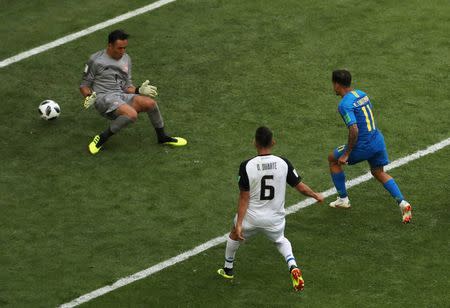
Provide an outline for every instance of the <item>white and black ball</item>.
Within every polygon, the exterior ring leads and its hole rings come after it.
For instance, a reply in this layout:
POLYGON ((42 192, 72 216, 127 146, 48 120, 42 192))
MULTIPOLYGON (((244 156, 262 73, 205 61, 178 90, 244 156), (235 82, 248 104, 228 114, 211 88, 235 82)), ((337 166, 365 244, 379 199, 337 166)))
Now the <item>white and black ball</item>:
POLYGON ((46 100, 45 100, 39 104, 38 110, 42 119, 47 120, 53 120, 58 118, 62 109, 60 107, 55 101, 48 99, 46 100))

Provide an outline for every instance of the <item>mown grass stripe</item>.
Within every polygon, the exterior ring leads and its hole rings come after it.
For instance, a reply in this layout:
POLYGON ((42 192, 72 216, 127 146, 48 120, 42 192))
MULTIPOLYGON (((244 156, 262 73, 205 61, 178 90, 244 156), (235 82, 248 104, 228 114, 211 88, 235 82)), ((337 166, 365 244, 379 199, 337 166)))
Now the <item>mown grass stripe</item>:
POLYGON ((121 22, 156 9, 165 5, 177 1, 175 0, 160 0, 145 6, 110 19, 72 34, 68 35, 46 44, 37 47, 23 52, 9 58, 5 59, 0 62, 0 68, 8 66, 12 64, 54 48, 88 35, 92 33, 110 26, 121 22))

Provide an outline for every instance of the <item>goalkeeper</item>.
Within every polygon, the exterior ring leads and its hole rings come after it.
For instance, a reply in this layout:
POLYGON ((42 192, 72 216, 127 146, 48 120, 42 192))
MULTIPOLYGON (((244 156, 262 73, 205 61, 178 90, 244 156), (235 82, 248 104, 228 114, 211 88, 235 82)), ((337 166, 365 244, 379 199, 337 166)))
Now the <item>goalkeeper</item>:
POLYGON ((132 84, 131 73, 131 60, 126 51, 129 35, 122 30, 115 30, 108 35, 108 47, 104 50, 94 53, 86 64, 80 88, 81 93, 85 98, 83 107, 88 108, 93 105, 101 115, 112 121, 105 131, 94 137, 88 147, 90 154, 97 154, 105 142, 112 136, 128 125, 136 121, 139 112, 146 112, 156 132, 158 143, 175 146, 183 146, 188 143, 185 139, 178 137, 169 137, 164 130, 164 122, 157 103, 153 98, 157 96, 157 88, 150 85, 147 79, 140 87, 136 87, 132 84))

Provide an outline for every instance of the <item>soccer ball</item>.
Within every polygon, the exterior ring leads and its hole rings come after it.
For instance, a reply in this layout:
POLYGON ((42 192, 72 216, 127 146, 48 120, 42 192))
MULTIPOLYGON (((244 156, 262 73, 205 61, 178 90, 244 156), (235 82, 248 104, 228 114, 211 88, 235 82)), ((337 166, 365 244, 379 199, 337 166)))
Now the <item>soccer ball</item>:
POLYGON ((45 100, 39 104, 38 110, 40 114, 42 119, 47 120, 53 120, 59 117, 61 111, 60 107, 55 101, 51 100, 47 99, 49 100, 45 100))

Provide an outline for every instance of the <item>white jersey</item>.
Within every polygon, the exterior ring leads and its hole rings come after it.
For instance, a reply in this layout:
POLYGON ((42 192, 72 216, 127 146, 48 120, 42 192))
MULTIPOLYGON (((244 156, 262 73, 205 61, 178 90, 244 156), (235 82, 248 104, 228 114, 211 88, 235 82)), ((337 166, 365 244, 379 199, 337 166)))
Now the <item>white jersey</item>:
POLYGON ((284 222, 285 214, 285 202, 286 182, 293 187, 301 182, 301 178, 292 165, 287 159, 273 155, 260 155, 241 163, 239 173, 239 186, 242 191, 249 191, 250 197, 247 213, 245 218, 254 225, 260 227, 267 227, 280 224, 284 222))

